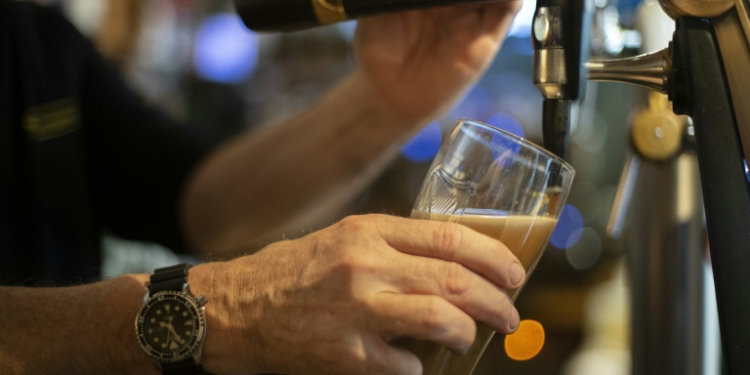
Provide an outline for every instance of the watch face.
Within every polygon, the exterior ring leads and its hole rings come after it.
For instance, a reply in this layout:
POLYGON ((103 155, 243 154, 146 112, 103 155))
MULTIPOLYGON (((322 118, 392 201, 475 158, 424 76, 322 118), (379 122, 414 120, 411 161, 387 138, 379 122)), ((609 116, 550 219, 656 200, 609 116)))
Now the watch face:
POLYGON ((188 297, 179 292, 160 292, 149 300, 138 316, 136 323, 137 336, 144 350, 154 357, 163 362, 174 362, 190 357, 200 343, 204 329, 203 315, 195 303, 188 297))

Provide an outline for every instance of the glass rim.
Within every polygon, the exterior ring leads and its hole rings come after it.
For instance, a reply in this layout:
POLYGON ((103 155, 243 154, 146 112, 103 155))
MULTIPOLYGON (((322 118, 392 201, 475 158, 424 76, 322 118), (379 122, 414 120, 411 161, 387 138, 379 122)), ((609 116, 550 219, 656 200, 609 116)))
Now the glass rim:
POLYGON ((492 131, 497 131, 502 135, 508 137, 517 142, 536 151, 546 155, 568 169, 575 173, 575 168, 569 163, 557 155, 554 154, 548 150, 524 138, 489 124, 480 121, 467 118, 460 118, 456 121, 459 123, 469 123, 473 125, 485 128, 492 131))

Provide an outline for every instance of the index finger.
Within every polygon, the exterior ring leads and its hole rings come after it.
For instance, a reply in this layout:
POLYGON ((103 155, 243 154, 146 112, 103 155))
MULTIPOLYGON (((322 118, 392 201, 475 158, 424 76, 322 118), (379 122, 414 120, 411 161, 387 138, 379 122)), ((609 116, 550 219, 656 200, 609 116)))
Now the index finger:
POLYGON ((497 285, 506 288, 515 288, 521 286, 525 278, 525 270, 517 258, 503 243, 460 224, 446 222, 390 217, 378 222, 378 228, 381 235, 392 248, 407 254, 434 258, 459 263, 497 285))

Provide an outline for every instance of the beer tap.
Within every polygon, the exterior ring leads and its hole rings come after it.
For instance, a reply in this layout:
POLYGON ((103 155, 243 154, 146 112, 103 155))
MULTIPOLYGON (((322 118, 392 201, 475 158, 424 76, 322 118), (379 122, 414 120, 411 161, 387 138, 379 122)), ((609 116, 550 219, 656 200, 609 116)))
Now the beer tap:
MULTIPOLYGON (((667 93, 675 113, 688 115, 692 118, 717 295, 717 302, 726 368, 730 374, 750 374, 750 280, 750 273, 746 269, 750 262, 750 188, 746 162, 750 157, 750 7, 748 0, 660 0, 660 5, 677 23, 671 44, 661 51, 624 60, 596 61, 581 65, 588 55, 588 37, 591 4, 586 0, 538 0, 533 22, 532 42, 534 49, 534 81, 544 96, 542 127, 545 147, 560 156, 566 157, 570 122, 578 100, 583 96, 581 80, 585 79, 584 69, 589 69, 588 78, 636 84, 667 93)), ((453 4, 462 0, 234 0, 239 13, 248 28, 258 31, 292 30, 333 23, 368 15, 453 4)))
POLYGON ((592 62, 587 64, 590 79, 636 84, 668 94, 675 113, 691 116, 698 160, 714 277, 725 366, 729 374, 750 374, 750 300, 747 295, 750 285, 750 274, 745 269, 750 262, 750 230, 750 190, 746 162, 750 151, 750 79, 747 73, 750 69, 750 20, 748 16, 748 3, 744 0, 730 0, 715 2, 697 0, 662 0, 661 6, 676 22, 676 30, 669 46, 661 51, 628 59, 592 62))
POLYGON ((585 79, 582 62, 588 57, 588 34, 591 21, 592 3, 587 0, 538 0, 532 24, 532 45, 534 49, 533 81, 540 90, 544 98, 543 107, 542 129, 545 148, 563 158, 567 159, 571 113, 575 113, 576 103, 582 96, 582 80, 585 79))

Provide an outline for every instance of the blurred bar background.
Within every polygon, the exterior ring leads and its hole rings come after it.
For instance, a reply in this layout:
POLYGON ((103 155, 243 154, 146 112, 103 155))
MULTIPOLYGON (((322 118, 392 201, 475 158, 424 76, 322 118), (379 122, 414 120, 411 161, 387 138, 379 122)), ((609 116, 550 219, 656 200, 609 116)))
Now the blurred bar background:
MULTIPOLYGON (((229 0, 62 0, 41 2, 59 9, 120 69, 128 82, 150 102, 191 126, 207 127, 222 139, 250 129, 269 125, 306 107, 355 66, 351 47, 356 25, 351 22, 288 34, 254 34, 243 27, 229 0)), ((523 319, 534 319, 545 327, 546 343, 539 356, 524 362, 513 361, 504 353, 502 337, 495 338, 475 373, 479 375, 511 374, 629 374, 628 290, 621 243, 607 238, 606 227, 628 147, 630 119, 635 111, 646 105, 644 90, 619 84, 590 83, 572 132, 571 161, 578 172, 572 193, 549 247, 516 304, 523 319)), ((535 0, 526 1, 498 57, 483 79, 450 111, 426 127, 402 148, 401 156, 338 217, 321 218, 320 223, 331 223, 344 215, 374 212, 408 216, 420 185, 445 133, 460 116, 486 122, 541 144, 541 96, 532 83, 532 49, 529 35, 535 0)), ((603 56, 626 56, 636 54, 641 43, 633 29, 639 0, 596 0, 597 14, 591 49, 603 56)), ((133 243, 109 235, 105 240, 105 275, 148 270, 173 263, 176 255, 154 244, 133 243)))

